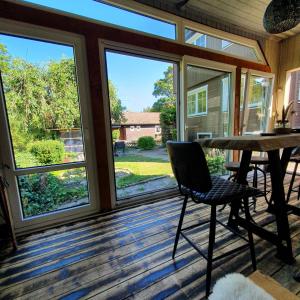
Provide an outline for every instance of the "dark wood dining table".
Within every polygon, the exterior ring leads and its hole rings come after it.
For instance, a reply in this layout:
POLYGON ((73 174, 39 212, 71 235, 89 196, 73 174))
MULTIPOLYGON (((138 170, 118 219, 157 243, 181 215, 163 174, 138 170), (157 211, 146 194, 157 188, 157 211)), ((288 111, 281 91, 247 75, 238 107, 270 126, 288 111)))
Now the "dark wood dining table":
POLYGON ((276 221, 277 232, 272 232, 259 225, 254 222, 247 222, 239 213, 241 207, 240 203, 235 203, 231 205, 231 210, 228 223, 229 226, 236 227, 240 226, 244 228, 249 229, 255 234, 277 246, 277 257, 289 264, 294 262, 288 217, 290 213, 300 216, 300 208, 287 203, 285 199, 284 183, 284 179, 287 167, 292 151, 296 146, 300 146, 300 134, 289 134, 287 135, 265 136, 256 135, 208 138, 195 140, 204 148, 211 148, 231 150, 242 150, 242 155, 239 170, 237 176, 237 182, 243 184, 247 184, 247 175, 249 168, 251 157, 253 151, 263 152, 267 152, 269 161, 272 190, 268 211, 274 214, 276 221))

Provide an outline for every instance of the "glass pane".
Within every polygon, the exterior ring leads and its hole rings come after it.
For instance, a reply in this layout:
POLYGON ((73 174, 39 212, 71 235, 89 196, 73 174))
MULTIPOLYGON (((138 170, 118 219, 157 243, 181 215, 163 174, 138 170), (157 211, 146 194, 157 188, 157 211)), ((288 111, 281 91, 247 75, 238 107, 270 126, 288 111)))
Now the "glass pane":
POLYGON ((250 91, 248 103, 245 113, 243 134, 257 134, 263 132, 267 130, 267 120, 268 122, 270 103, 271 95, 272 79, 258 76, 250 76, 250 85, 249 87, 250 91))
POLYGON ((256 52, 253 48, 240 44, 209 35, 191 29, 185 28, 185 43, 192 44, 201 47, 215 50, 223 52, 249 60, 260 61, 260 58, 257 57, 256 52))
MULTIPOLYGON (((188 113, 185 119, 185 139, 188 141, 193 141, 200 138, 227 136, 229 132, 229 126, 230 96, 231 92, 230 85, 231 80, 230 73, 187 65, 187 85, 188 93, 192 93, 196 90, 200 107, 198 107, 199 112, 207 112, 190 117, 188 113)), ((224 173, 223 165, 227 157, 227 153, 216 149, 210 150, 206 149, 206 157, 208 162, 209 168, 212 173, 224 173)))
POLYGON ((177 185, 173 175, 166 147, 166 140, 177 140, 176 121, 176 83, 177 65, 170 62, 106 51, 109 97, 110 101, 111 123, 115 172, 115 180, 117 200, 132 199, 137 196, 145 195, 149 196, 158 191, 172 189, 177 185))
POLYGON ((196 94, 192 94, 194 95, 189 95, 188 98, 188 114, 191 115, 195 114, 196 112, 196 94))
POLYGON ((176 25, 150 17, 128 10, 120 8, 94 0, 66 1, 40 0, 28 0, 24 2, 29 2, 60 10, 77 15, 87 17, 93 19, 136 30, 167 38, 175 40, 176 38, 176 25))
POLYGON ((78 169, 73 169, 58 171, 18 176, 18 182, 23 213, 23 217, 26 218, 64 209, 85 205, 89 203, 89 196, 86 171, 85 168, 76 168, 78 169))
POLYGON ((0 48, 2 52, 1 71, 6 106, 16 167, 21 168, 65 163, 70 162, 84 161, 85 158, 81 128, 81 121, 78 97, 78 89, 73 47, 64 45, 0 34, 0 48))
POLYGON ((289 79, 286 84, 286 89, 288 89, 289 87, 288 102, 293 102, 293 104, 290 110, 291 111, 288 117, 290 124, 292 128, 300 128, 300 71, 298 68, 298 70, 291 72, 290 71, 290 75, 289 79))

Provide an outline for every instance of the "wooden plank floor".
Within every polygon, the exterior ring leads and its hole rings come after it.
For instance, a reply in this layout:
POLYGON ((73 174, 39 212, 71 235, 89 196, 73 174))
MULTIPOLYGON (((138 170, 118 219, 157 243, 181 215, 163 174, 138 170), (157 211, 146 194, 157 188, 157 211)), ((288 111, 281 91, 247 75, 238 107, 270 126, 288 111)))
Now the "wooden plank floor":
MULTIPOLYGON (((181 196, 170 199, 129 209, 70 225, 27 236, 19 240, 20 248, 14 253, 1 256, 0 279, 0 299, 6 299, 102 299, 199 299, 204 298, 206 262, 181 238, 175 260, 171 258, 173 242, 182 202, 181 196)), ((296 263, 291 266, 284 264, 275 257, 276 251, 275 247, 255 236, 255 246, 259 269, 280 282, 294 293, 300 295, 300 284, 293 279, 293 271, 300 267, 300 218, 291 215, 289 218, 293 240, 293 247, 296 263)), ((213 273, 214 280, 230 272, 240 272, 248 276, 252 271, 247 248, 241 253, 216 263, 213 273)), ((244 242, 234 237, 225 229, 218 226, 216 243, 218 250, 214 252, 217 255, 240 245, 244 242)), ((204 205, 197 205, 190 202, 184 222, 187 226, 209 217, 209 208, 204 205)), ((268 223, 267 227, 274 228, 273 218, 265 212, 266 205, 261 197, 258 201, 256 213, 252 213, 255 220, 261 223, 268 223)), ((192 230, 191 233, 195 241, 205 247, 208 240, 208 226, 203 226, 202 230, 192 230)), ((229 209, 217 213, 220 220, 227 221, 229 209)), ((292 202, 296 203, 296 193, 292 193, 292 202)))

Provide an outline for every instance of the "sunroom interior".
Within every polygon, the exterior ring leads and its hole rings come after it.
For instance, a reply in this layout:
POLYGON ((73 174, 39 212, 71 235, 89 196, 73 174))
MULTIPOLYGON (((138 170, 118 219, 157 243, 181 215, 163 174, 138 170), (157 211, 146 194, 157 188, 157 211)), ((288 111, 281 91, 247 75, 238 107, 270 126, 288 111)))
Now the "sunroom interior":
MULTIPOLYGON (((274 34, 268 33, 263 26, 263 15, 271 0, 239 1, 119 0, 53 1, 41 0, 2 0, 0 4, 0 202, 1 206, 0 229, 0 299, 30 298, 103 299, 206 299, 206 261, 183 239, 179 239, 176 258, 172 259, 173 245, 183 199, 179 192, 166 147, 167 141, 189 142, 238 136, 254 138, 263 134, 271 134, 278 126, 284 108, 289 108, 288 123, 297 135, 300 131, 300 24, 286 31, 274 34), (124 116, 128 111, 142 116, 129 123, 124 116), (143 137, 154 143, 150 148, 142 145, 143 137), (149 93, 146 81, 152 85, 149 93)), ((289 193, 289 202, 297 207, 299 215, 287 213, 294 259, 288 263, 276 256, 276 244, 253 233, 257 267, 267 284, 275 284, 278 298, 253 277, 253 282, 277 299, 297 299, 300 295, 300 266, 299 185, 296 161, 287 162, 283 185, 287 193, 291 182, 294 187, 289 193)), ((276 218, 270 211, 273 179, 267 170, 265 178, 251 169, 247 176, 250 186, 266 190, 264 196, 256 198, 250 210, 253 223, 273 231, 277 228, 276 218)), ((253 271, 248 252, 244 251, 215 263, 212 273, 212 288, 217 280, 232 272, 251 277, 253 271)), ((230 162, 239 163, 243 152, 234 150, 203 148, 210 173, 226 179, 234 173, 224 166, 230 162)), ((215 252, 221 255, 239 246, 243 243, 230 233, 217 227, 215 252)), ((210 217, 208 206, 190 201, 187 206, 184 224, 191 225, 210 217)), ((192 231, 193 240, 204 247, 208 245, 208 226, 192 231)), ((226 222, 232 212, 228 205, 217 211, 217 217, 226 222)), ((246 228, 241 228, 240 235, 247 236, 246 228)))

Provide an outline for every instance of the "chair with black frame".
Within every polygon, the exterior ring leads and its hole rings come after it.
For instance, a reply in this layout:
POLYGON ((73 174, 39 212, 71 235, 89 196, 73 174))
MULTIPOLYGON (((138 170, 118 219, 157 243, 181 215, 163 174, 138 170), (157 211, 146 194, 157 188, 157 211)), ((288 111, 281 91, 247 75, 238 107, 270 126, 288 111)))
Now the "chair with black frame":
POLYGON ((209 297, 211 282, 212 262, 249 247, 251 256, 253 269, 256 270, 256 260, 252 232, 248 230, 248 239, 236 231, 216 219, 216 209, 218 205, 230 204, 234 201, 244 201, 244 209, 246 218, 249 222, 251 220, 247 198, 260 195, 260 191, 251 187, 226 180, 220 177, 215 176, 211 176, 207 164, 204 153, 200 145, 195 142, 167 142, 167 147, 173 172, 178 184, 179 190, 184 199, 175 239, 173 253, 172 257, 175 257, 177 246, 180 235, 182 235, 195 250, 207 260, 206 283, 206 297, 209 297), (214 258, 213 253, 215 238, 216 223, 220 224, 240 237, 248 243, 214 258), (182 229, 182 225, 189 197, 196 203, 206 204, 211 206, 211 211, 210 220, 201 222, 197 224, 182 229), (209 242, 207 255, 189 238, 185 232, 193 228, 206 224, 210 222, 209 237, 209 242))
MULTIPOLYGON (((251 159, 249 168, 248 172, 253 171, 253 175, 252 186, 255 188, 259 187, 258 186, 258 170, 263 176, 263 180, 264 178, 263 185, 264 183, 263 195, 267 203, 269 204, 269 199, 268 201, 267 195, 270 191, 267 190, 267 173, 266 169, 263 169, 258 166, 263 165, 266 167, 269 163, 269 161, 267 157, 259 156, 252 156, 251 159)), ((228 177, 228 180, 231 180, 236 181, 237 172, 238 172, 240 167, 240 163, 238 162, 229 162, 224 164, 224 168, 229 171, 234 173, 228 177)), ((250 204, 253 206, 254 212, 256 208, 256 200, 254 197, 254 201, 250 204)))
MULTIPOLYGON (((295 163, 294 168, 287 195, 286 201, 289 202, 289 201, 291 194, 292 191, 295 191, 293 187, 296 175, 297 175, 297 172, 298 166, 300 162, 300 146, 294 149, 291 156, 290 161, 291 162, 295 163)), ((299 184, 296 191, 298 192, 297 198, 299 201, 300 195, 300 186, 299 184)))

